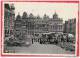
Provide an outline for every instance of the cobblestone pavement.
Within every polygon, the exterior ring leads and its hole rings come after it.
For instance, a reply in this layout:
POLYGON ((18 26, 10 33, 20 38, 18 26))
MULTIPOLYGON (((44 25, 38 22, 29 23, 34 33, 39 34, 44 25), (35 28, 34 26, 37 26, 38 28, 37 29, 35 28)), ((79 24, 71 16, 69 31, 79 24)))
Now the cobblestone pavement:
POLYGON ((51 44, 40 44, 36 42, 35 43, 27 47, 14 47, 16 46, 12 47, 7 47, 8 50, 12 50, 16 52, 14 53, 27 53, 30 54, 28 53, 33 54, 72 54, 72 52, 68 51, 65 50, 58 46, 51 44))

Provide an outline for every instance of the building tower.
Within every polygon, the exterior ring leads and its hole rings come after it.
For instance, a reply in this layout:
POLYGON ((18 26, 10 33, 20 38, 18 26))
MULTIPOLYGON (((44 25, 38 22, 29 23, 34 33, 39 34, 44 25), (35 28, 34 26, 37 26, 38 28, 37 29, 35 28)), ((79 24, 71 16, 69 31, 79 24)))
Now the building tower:
POLYGON ((55 12, 53 16, 53 19, 57 19, 58 17, 57 13, 55 12))
POLYGON ((5 37, 8 37, 12 35, 13 34, 14 26, 15 13, 14 12, 15 8, 13 4, 4 4, 4 27, 5 33, 5 37))
POLYGON ((22 24, 22 20, 20 14, 18 12, 18 16, 17 14, 16 19, 14 24, 15 36, 17 38, 21 38, 21 37, 22 31, 21 33, 22 28, 21 30, 22 24))
POLYGON ((14 35, 14 26, 15 14, 15 10, 14 12, 15 9, 14 4, 11 4, 10 7, 11 7, 10 12, 11 10, 10 22, 10 31, 11 29, 10 34, 13 35, 14 35))

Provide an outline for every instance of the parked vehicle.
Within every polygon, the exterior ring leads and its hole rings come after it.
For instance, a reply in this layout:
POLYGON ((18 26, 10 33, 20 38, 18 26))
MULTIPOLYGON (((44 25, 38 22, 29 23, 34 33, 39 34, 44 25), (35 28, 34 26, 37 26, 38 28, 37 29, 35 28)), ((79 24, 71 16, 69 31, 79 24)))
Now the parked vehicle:
POLYGON ((58 43, 56 33, 43 33, 40 39, 40 43, 44 43, 45 45, 45 43, 50 44, 57 44, 58 43))
POLYGON ((48 38, 50 41, 49 40, 50 44, 57 44, 58 43, 57 38, 57 34, 55 33, 50 33, 48 36, 48 38))
POLYGON ((49 33, 43 33, 40 39, 40 44, 49 44, 49 40, 48 37, 49 33))

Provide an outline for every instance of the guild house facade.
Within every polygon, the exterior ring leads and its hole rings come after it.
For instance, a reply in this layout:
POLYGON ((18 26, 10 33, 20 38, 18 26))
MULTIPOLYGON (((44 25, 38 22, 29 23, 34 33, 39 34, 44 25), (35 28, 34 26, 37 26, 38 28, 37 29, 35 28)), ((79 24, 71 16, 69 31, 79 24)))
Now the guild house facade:
POLYGON ((23 34, 26 35, 24 34, 29 35, 34 35, 36 33, 43 33, 56 32, 63 32, 63 19, 58 17, 58 14, 55 12, 52 17, 53 18, 48 18, 50 17, 45 14, 44 15, 42 18, 38 15, 39 16, 34 16, 31 12, 29 15, 25 12, 24 11, 22 17, 18 12, 18 16, 17 14, 16 19, 14 23, 16 24, 14 24, 15 32, 16 37, 17 36, 21 35, 22 37, 23 34))
POLYGON ((15 15, 15 11, 14 13, 15 8, 13 4, 4 4, 4 27, 5 37, 9 37, 9 36, 13 35, 14 31, 14 25, 15 15))

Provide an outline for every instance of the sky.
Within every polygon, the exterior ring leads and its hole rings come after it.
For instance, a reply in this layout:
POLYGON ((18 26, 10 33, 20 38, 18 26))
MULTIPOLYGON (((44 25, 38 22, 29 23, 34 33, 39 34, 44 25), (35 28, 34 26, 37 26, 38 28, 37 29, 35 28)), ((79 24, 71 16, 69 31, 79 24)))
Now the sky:
POLYGON ((76 3, 56 3, 42 2, 39 3, 35 2, 14 2, 15 10, 15 15, 19 15, 17 14, 20 13, 21 17, 24 11, 27 12, 28 16, 30 13, 33 13, 34 16, 40 15, 40 17, 43 17, 44 15, 45 14, 49 16, 51 18, 54 13, 56 12, 60 18, 62 18, 64 21, 72 18, 76 18, 77 20, 78 14, 78 4, 76 3))

